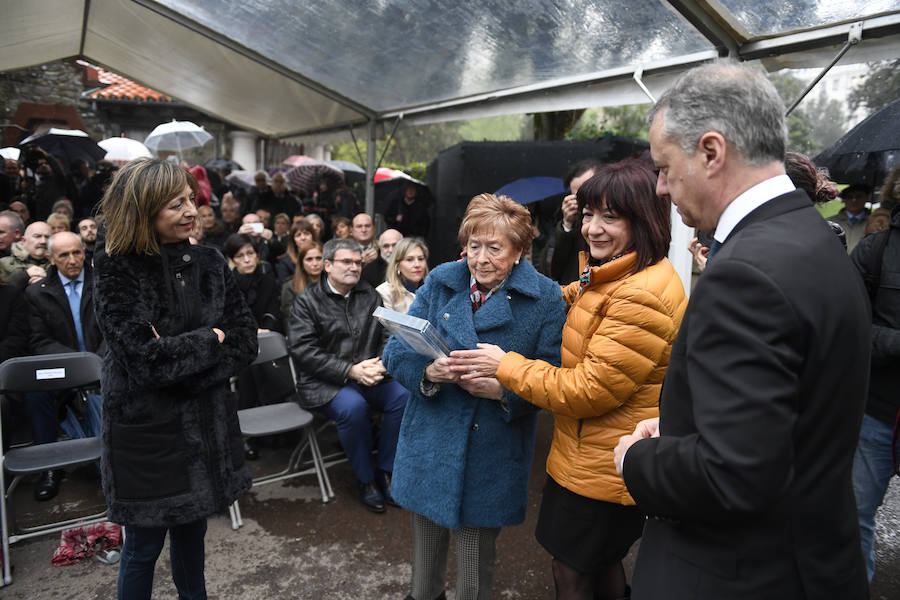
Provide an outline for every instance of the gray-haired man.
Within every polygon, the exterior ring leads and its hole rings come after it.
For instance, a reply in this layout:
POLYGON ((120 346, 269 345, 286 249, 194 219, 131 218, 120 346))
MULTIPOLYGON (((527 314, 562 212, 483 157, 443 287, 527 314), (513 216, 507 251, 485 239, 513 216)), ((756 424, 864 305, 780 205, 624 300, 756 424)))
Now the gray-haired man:
POLYGON ((352 239, 336 238, 326 243, 323 249, 325 275, 298 296, 289 313, 288 332, 292 355, 299 369, 298 392, 303 406, 320 410, 337 423, 339 438, 360 484, 360 499, 371 511, 384 512, 386 502, 392 502, 389 489, 400 424, 410 392, 388 376, 379 358, 388 337, 386 331, 371 315, 381 304, 381 298, 370 284, 360 280, 362 265, 362 247, 352 239), (383 414, 375 469, 372 464, 373 441, 370 418, 372 409, 383 414))
POLYGON ((850 477, 867 385, 871 323, 863 285, 838 240, 803 191, 795 189, 784 168, 786 129, 783 104, 774 87, 760 71, 725 61, 692 69, 668 90, 650 112, 651 155, 660 172, 656 193, 671 198, 686 225, 715 233, 707 266, 692 295, 673 349, 661 397, 659 419, 641 422, 633 435, 621 437, 614 459, 636 504, 648 515, 634 574, 633 599, 741 598, 778 599, 825 598, 862 599, 868 595, 850 477))

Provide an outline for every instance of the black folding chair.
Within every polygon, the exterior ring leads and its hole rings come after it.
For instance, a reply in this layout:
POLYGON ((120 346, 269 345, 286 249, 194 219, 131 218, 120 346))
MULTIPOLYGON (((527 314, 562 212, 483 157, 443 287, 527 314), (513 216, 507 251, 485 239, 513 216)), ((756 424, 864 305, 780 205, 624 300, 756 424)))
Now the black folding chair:
MULTIPOLYGON (((15 521, 9 501, 19 482, 24 476, 53 469, 59 469, 100 460, 101 444, 97 437, 59 441, 45 444, 13 448, 2 454, 2 431, 0 433, 0 490, 6 490, 0 497, 0 518, 2 522, 3 582, 7 585, 12 582, 8 547, 17 541, 49 533, 58 532, 76 525, 84 525, 105 521, 106 512, 15 530, 15 521), (13 476, 7 491, 5 487, 4 470, 13 476)), ((76 389, 86 402, 86 389, 95 386, 99 383, 102 362, 97 355, 86 352, 66 353, 13 358, 0 364, 0 392, 46 392, 76 389)))
MULTIPOLYGON (((334 493, 324 466, 313 423, 313 415, 293 401, 283 402, 239 410, 238 415, 242 434, 246 437, 263 437, 302 429, 304 433, 303 437, 291 454, 286 467, 282 471, 254 478, 253 487, 316 473, 323 503, 334 497, 334 493), (301 458, 308 448, 311 466, 301 470, 301 458)), ((293 363, 290 359, 284 336, 275 332, 269 332, 258 335, 259 353, 252 365, 259 365, 276 361, 285 357, 289 359, 291 381, 295 383, 296 379, 293 363)), ((238 529, 242 524, 239 502, 235 501, 230 508, 233 529, 238 529)))

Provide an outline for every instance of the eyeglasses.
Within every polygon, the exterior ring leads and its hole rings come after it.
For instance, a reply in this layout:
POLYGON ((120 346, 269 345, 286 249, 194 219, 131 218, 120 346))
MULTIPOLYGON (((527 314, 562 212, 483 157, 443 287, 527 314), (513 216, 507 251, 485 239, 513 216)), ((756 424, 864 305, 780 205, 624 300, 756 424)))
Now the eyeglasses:
POLYGON ((362 267, 362 260, 342 259, 336 259, 331 262, 340 263, 346 268, 353 266, 362 267))

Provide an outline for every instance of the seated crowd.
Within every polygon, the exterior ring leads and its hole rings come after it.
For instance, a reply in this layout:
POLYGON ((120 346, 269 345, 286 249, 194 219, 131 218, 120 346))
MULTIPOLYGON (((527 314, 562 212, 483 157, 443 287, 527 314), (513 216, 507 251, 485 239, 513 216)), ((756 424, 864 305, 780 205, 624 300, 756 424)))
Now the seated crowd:
MULTIPOLYGON (((363 213, 329 218, 328 211, 291 193, 279 172, 269 181, 264 172, 257 173, 257 185, 248 195, 229 186, 219 199, 211 187, 203 196, 206 173, 190 168, 198 182, 197 211, 190 242, 217 249, 224 254, 260 331, 292 332, 293 355, 303 365, 299 393, 302 403, 337 421, 339 436, 360 481, 361 499, 370 510, 384 511, 399 426, 408 393, 386 375, 379 358, 387 333, 370 315, 383 298, 396 298, 386 304, 404 312, 427 271, 425 242, 414 239, 409 268, 390 262, 392 250, 403 238, 397 230, 388 229, 376 241, 372 217, 363 213), (374 443, 367 405, 372 402, 382 413, 377 470, 366 464, 374 443), (344 302, 349 302, 352 324, 344 318, 344 302), (387 278, 388 265, 397 272, 387 278), (305 303, 297 300, 307 290, 305 303), (312 334, 325 329, 330 335, 312 334)), ((58 190, 84 190, 74 203, 62 195, 49 202, 46 177, 36 193, 18 161, 6 160, 3 183, 7 204, 0 214, 0 360, 24 355, 87 351, 102 355, 106 348, 94 314, 92 260, 103 216, 76 218, 87 202, 94 215, 100 198, 87 196, 102 190, 102 181, 89 173, 85 181, 98 185, 75 187, 52 156, 38 153, 37 170, 59 175, 58 190), (45 215, 39 207, 47 205, 52 210, 45 215), (28 220, 33 215, 43 215, 45 220, 28 220)), ((98 389, 88 395, 87 407, 79 405, 72 393, 32 393, 4 398, 3 430, 27 432, 35 445, 56 441, 62 433, 71 438, 99 435, 102 401, 98 389)), ((265 393, 274 387, 263 368, 249 367, 236 375, 240 409, 271 400, 265 393)), ((47 500, 56 497, 65 472, 54 470, 43 473, 34 484, 34 499, 47 500)), ((249 438, 244 447, 246 459, 256 459, 259 451, 249 438)), ((104 164, 102 176, 107 183, 115 168, 104 164)), ((337 202, 352 196, 348 191, 339 192, 337 202)), ((282 384, 278 392, 293 391, 282 384)))
MULTIPOLYGON (((241 409, 296 393, 298 403, 334 422, 366 509, 381 513, 390 504, 406 508, 412 520, 410 600, 444 599, 450 537, 457 560, 456 598, 490 598, 498 534, 525 519, 539 410, 554 414, 554 431, 535 536, 551 557, 556 598, 828 597, 865 598, 874 570, 873 517, 895 468, 897 330, 898 210, 889 214, 891 229, 858 239, 854 228, 870 218, 858 188, 844 191, 843 229, 827 227, 809 201, 838 194, 810 162, 786 158, 782 99, 761 73, 725 61, 692 69, 651 110, 651 155, 575 166, 558 222, 542 252, 531 246, 541 233, 531 210, 502 195, 478 194, 466 207, 457 235, 462 258, 428 269, 428 248, 413 226, 427 227, 427 211, 407 188, 381 233, 348 193, 321 185, 308 197, 293 195, 281 174, 257 173, 253 190, 213 189, 202 166, 186 171, 164 161, 141 158, 123 166, 103 198, 107 236, 93 263, 84 259, 97 242, 96 223, 83 214, 85 200, 60 204, 64 183, 0 213, 0 356, 86 350, 105 354, 105 407, 104 451, 138 467, 103 467, 109 517, 127 528, 119 579, 120 597, 150 597, 153 566, 168 531, 174 578, 179 591, 202 581, 206 517, 232 502, 251 485, 242 459, 256 459, 259 449, 241 441, 233 406, 223 399, 228 378, 236 375, 241 409), (215 468, 187 470, 171 494, 161 494, 143 479, 169 475, 148 466, 117 431, 148 431, 160 425, 146 409, 158 403, 172 413, 171 440, 211 439, 197 446, 215 468), (713 234, 690 302, 668 256, 673 204, 685 224, 713 234), (261 365, 248 366, 256 352, 253 328, 285 334, 298 376, 278 398, 263 392, 272 383, 261 365), (385 329, 372 312, 382 306, 428 320, 447 343, 447 352, 425 355, 385 329), (622 561, 638 537, 642 540, 630 589, 622 561), (693 112, 707 116, 685 127, 693 112)), ((63 394, 11 399, 9 410, 27 416, 34 443, 97 433, 97 399, 74 411, 63 394)), ((35 486, 36 499, 54 497, 62 474, 48 471, 35 486)), ((46 188, 61 169, 46 157, 30 157, 46 188)))

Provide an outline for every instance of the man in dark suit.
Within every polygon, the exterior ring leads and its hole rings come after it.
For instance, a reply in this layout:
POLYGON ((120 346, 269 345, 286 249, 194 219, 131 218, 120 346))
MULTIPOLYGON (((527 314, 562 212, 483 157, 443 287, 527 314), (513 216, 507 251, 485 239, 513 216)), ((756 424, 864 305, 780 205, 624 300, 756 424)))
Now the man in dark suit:
MULTIPOLYGON (((51 265, 47 270, 47 276, 26 288, 25 294, 29 307, 29 347, 34 354, 46 354, 87 351, 102 355, 105 351, 105 343, 96 321, 92 300, 92 278, 91 267, 85 264, 85 254, 82 240, 75 233, 62 232, 52 235, 48 244, 51 265)), ((39 392, 26 394, 26 408, 31 424, 33 442, 37 444, 52 442, 56 439, 58 423, 56 404, 60 394, 39 392)), ((56 496, 62 476, 62 471, 48 471, 42 474, 35 487, 34 493, 36 500, 48 500, 56 496)), ((99 435, 100 398, 90 398, 86 408, 90 434, 99 435)), ((68 415, 62 426, 71 437, 82 437, 86 434, 76 416, 68 415)))
POLYGON ((709 262, 692 295, 673 349, 660 402, 660 418, 640 423, 634 434, 622 437, 615 452, 616 464, 638 506, 648 515, 633 580, 633 598, 859 599, 868 597, 851 481, 851 467, 867 388, 870 328, 865 291, 840 243, 802 191, 796 190, 783 169, 786 132, 783 103, 771 83, 758 71, 725 61, 692 69, 667 91, 650 112, 651 155, 660 172, 656 193, 671 198, 686 225, 715 232, 709 262))

